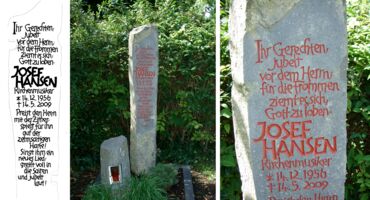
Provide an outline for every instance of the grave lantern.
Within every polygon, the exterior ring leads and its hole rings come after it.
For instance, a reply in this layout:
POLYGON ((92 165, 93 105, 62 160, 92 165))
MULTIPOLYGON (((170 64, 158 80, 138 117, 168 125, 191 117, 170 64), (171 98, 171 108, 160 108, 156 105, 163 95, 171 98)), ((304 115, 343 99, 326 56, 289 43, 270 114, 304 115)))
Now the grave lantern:
POLYGON ((117 166, 109 166, 108 168, 110 177, 109 178, 110 184, 121 183, 121 166, 119 165, 117 166))
POLYGON ((123 136, 112 138, 104 141, 101 145, 100 151, 101 171, 101 183, 103 184, 115 186, 118 185, 118 187, 123 186, 124 188, 126 180, 130 178, 130 165, 128 147, 127 143, 127 139, 123 136))

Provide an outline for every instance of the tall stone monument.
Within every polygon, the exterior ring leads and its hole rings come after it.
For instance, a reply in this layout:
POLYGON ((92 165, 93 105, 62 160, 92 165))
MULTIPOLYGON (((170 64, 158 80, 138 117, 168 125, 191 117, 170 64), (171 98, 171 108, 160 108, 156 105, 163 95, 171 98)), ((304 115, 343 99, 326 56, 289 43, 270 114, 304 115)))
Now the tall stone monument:
POLYGON ((344 186, 346 170, 346 89, 347 43, 345 11, 345 0, 292 0, 288 1, 272 0, 233 0, 231 4, 229 29, 232 75, 233 79, 232 100, 236 154, 242 182, 243 199, 273 200, 306 199, 318 200, 325 199, 344 199, 344 186))
POLYGON ((129 41, 129 58, 130 64, 129 69, 130 91, 131 120, 130 141, 131 170, 136 174, 146 173, 150 168, 155 166, 156 160, 156 142, 157 100, 158 65, 158 34, 157 27, 153 25, 145 25, 134 29, 130 32, 129 41))

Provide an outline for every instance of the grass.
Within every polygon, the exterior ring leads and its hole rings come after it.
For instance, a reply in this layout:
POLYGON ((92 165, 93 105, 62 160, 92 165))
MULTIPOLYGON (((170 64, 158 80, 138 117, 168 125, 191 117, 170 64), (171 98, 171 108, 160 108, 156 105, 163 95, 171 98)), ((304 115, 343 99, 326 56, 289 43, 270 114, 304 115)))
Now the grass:
POLYGON ((159 164, 152 169, 146 174, 141 175, 136 177, 131 177, 128 183, 126 188, 113 189, 109 186, 104 185, 100 184, 96 184, 89 187, 85 193, 83 200, 97 200, 95 199, 104 200, 131 200, 135 199, 140 200, 167 200, 167 194, 166 189, 173 185, 177 183, 177 167, 172 164, 159 164))
POLYGON ((128 188, 124 194, 122 199, 127 200, 139 199, 146 200, 167 200, 167 194, 165 189, 160 187, 157 183, 161 181, 159 177, 149 176, 143 175, 143 176, 131 178, 128 188))
POLYGON ((171 186, 176 184, 179 181, 177 180, 178 168, 173 164, 162 164, 160 163, 148 173, 148 176, 153 178, 153 179, 157 177, 158 178, 157 183, 158 187, 164 188, 167 189, 171 186))
POLYGON ((113 200, 114 198, 113 193, 111 187, 110 187, 103 185, 99 184, 97 185, 93 185, 89 186, 83 198, 83 200, 98 200, 96 199, 103 200, 113 200))

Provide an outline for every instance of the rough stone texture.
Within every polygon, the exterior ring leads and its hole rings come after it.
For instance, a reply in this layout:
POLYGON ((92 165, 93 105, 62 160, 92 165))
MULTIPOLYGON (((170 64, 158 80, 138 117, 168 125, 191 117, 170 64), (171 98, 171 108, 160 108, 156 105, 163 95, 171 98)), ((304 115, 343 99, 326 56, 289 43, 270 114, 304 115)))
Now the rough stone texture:
POLYGON ((129 45, 130 66, 129 68, 130 90, 131 122, 130 149, 131 163, 131 169, 136 174, 146 173, 150 168, 155 166, 156 160, 156 137, 157 105, 158 60, 158 34, 157 27, 153 25, 146 25, 134 29, 130 32, 129 45))
POLYGON ((114 186, 121 186, 125 187, 127 181, 131 176, 129 155, 127 139, 123 136, 118 136, 104 141, 101 145, 100 150, 101 175, 101 183, 104 184, 110 185, 110 179, 109 181, 110 173, 109 167, 117 166, 121 166, 121 184, 114 184, 114 186))
POLYGON ((184 186, 185 200, 193 200, 195 199, 194 194, 192 179, 191 175, 191 171, 190 166, 187 165, 182 167, 183 173, 183 182, 184 186))
POLYGON ((345 2, 341 0, 300 0, 288 1, 266 0, 251 0, 245 1, 233 0, 231 4, 229 25, 231 64, 233 81, 232 95, 233 117, 236 153, 242 182, 243 199, 268 199, 331 198, 344 199, 344 190, 346 158, 346 83, 347 49, 345 9, 345 2), (313 106, 304 103, 291 106, 269 106, 273 98, 281 99, 285 98, 291 100, 295 97, 303 97, 320 96, 319 92, 289 92, 285 94, 277 89, 282 84, 305 84, 316 83, 325 84, 331 82, 338 85, 337 90, 321 92, 321 96, 327 100, 326 104, 315 104, 314 106, 323 110, 327 114, 322 116, 310 116, 305 110, 309 110, 313 106), (324 44, 323 52, 313 55, 301 54, 294 57, 286 54, 285 58, 290 60, 301 59, 296 65, 282 68, 274 68, 274 59, 279 60, 284 58, 279 55, 279 48, 291 45, 302 46, 308 37, 308 44, 324 44), (281 162, 315 163, 311 159, 328 160, 329 166, 316 165, 311 167, 287 167, 283 169, 281 162), (330 78, 313 78, 310 82, 304 72, 310 68, 312 70, 317 69, 331 74, 330 78), (298 73, 296 81, 292 82, 286 79, 280 81, 278 76, 279 72, 298 73), (259 140, 262 133, 262 124, 257 123, 276 124, 271 126, 271 137, 266 136, 259 140), (307 183, 319 182, 325 186, 325 180, 329 184, 325 187, 313 188, 307 187, 307 183), (273 87, 273 94, 265 90, 262 96, 262 82, 267 83, 273 87), (269 54, 259 60, 257 55, 267 55, 262 54, 258 44, 262 45, 269 54), (293 143, 304 146, 304 153, 300 154, 296 147, 291 147, 293 143), (272 163, 280 165, 279 169, 268 169, 266 163, 272 163), (276 146, 275 150, 280 153, 275 159, 271 149, 273 141, 276 146), (274 112, 281 111, 279 116, 272 120, 270 107, 274 112), (274 77, 274 81, 263 79, 265 73, 274 77), (307 178, 310 172, 321 175, 317 178, 307 178), (303 112, 299 117, 293 115, 293 109, 303 112), (278 124, 281 129, 281 137, 278 137, 278 124), (303 130, 302 124, 306 125, 307 132, 303 130), (293 132, 296 137, 286 134, 293 132), (312 149, 317 149, 317 154, 313 153, 312 149), (280 173, 286 178, 277 177, 280 173), (332 144, 333 150, 331 150, 328 144, 332 144), (276 43, 276 51, 272 48, 276 43), (284 121, 290 123, 283 126, 284 121), (295 179, 289 175, 297 175, 295 179), (321 145, 316 146, 314 141, 321 145), (292 122, 296 123, 292 128, 292 122))
POLYGON ((247 31, 249 31, 255 29, 257 24, 258 25, 265 27, 263 28, 268 28, 272 26, 272 25, 276 23, 287 14, 289 13, 289 11, 301 0, 291 0, 287 1, 275 0, 261 0, 257 1, 248 1, 247 6, 248 11, 247 14, 248 21, 247 22, 247 27, 246 25, 247 31))

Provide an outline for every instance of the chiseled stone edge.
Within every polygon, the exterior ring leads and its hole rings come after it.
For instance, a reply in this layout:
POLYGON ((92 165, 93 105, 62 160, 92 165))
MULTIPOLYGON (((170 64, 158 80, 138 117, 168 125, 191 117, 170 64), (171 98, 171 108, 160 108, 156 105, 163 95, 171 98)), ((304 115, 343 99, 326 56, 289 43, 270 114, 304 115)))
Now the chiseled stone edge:
POLYGON ((247 31, 247 6, 248 2, 246 1, 233 0, 231 4, 229 22, 229 29, 230 41, 229 45, 230 49, 231 65, 233 82, 231 98, 233 114, 233 120, 235 143, 235 149, 242 185, 243 199, 252 200, 256 200, 256 194, 251 163, 250 139, 248 132, 248 105, 247 103, 248 89, 244 82, 244 37, 247 31))

